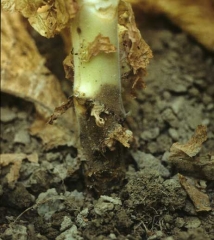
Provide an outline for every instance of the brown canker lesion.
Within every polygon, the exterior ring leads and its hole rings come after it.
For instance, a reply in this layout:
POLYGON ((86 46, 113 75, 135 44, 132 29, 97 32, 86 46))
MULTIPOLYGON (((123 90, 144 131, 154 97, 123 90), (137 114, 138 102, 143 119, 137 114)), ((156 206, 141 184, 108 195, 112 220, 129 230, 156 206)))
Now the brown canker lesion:
POLYGON ((86 103, 85 114, 79 115, 80 139, 80 148, 83 164, 84 173, 86 185, 90 188, 92 188, 99 194, 106 194, 112 192, 116 188, 121 185, 122 181, 124 177, 125 173, 124 161, 122 152, 123 148, 122 144, 118 141, 112 138, 111 133, 113 133, 118 124, 115 120, 114 114, 102 112, 100 115, 104 120, 106 122, 101 126, 97 125, 94 116, 91 116, 90 111, 90 107, 88 110, 86 103))
POLYGON ((133 141, 133 135, 131 131, 122 126, 125 119, 125 113, 121 102, 121 105, 115 104, 120 96, 117 90, 110 85, 105 85, 100 89, 100 93, 95 96, 94 100, 88 99, 83 100, 76 97, 74 99, 74 103, 77 107, 76 115, 78 120, 80 137, 80 149, 83 162, 86 185, 90 188, 93 188, 98 194, 106 194, 114 190, 120 186, 123 181, 125 172, 123 150, 124 147, 129 147, 131 142, 133 141))

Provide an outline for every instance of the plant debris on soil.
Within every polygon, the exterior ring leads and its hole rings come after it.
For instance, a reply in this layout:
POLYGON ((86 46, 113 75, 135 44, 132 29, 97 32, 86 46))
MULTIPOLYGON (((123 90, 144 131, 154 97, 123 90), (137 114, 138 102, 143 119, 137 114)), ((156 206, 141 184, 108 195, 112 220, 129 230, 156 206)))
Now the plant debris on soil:
MULTIPOLYGON (((214 239, 214 86, 214 56, 193 40, 161 17, 146 27, 142 25, 142 35, 153 51, 154 57, 148 69, 148 74, 145 79, 147 87, 138 93, 138 98, 126 106, 126 110, 131 112, 127 118, 127 122, 135 137, 135 146, 130 150, 124 153, 127 169, 123 187, 118 191, 108 196, 104 195, 98 196, 89 191, 84 184, 81 164, 76 147, 64 145, 55 148, 46 148, 39 137, 31 135, 29 130, 37 115, 37 111, 32 103, 7 93, 1 93, 1 139, 0 180, 0 239, 42 240, 51 239, 61 240, 72 239, 104 240, 117 239, 122 240, 131 239, 153 239, 172 240, 201 239, 205 240, 214 239)), ((64 77, 61 58, 57 59, 54 52, 43 52, 46 46, 63 50, 63 42, 60 36, 51 40, 44 39, 31 30, 38 49, 46 60, 47 67, 60 81, 66 95, 71 84, 64 77), (54 61, 58 62, 58 69, 53 65, 54 61)))

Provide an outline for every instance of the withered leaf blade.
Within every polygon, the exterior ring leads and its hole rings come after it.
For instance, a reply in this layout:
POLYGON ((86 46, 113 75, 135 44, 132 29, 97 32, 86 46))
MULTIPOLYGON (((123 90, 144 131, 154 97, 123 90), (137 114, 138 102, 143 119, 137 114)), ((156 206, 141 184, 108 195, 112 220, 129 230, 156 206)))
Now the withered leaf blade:
POLYGON ((60 0, 49 1, 37 0, 18 0, 20 1, 12 0, 3 0, 1 4, 2 4, 3 9, 11 11, 19 11, 23 16, 27 18, 32 27, 42 35, 48 38, 52 37, 59 32, 69 24, 70 19, 74 18, 76 13, 78 9, 76 2, 72 0, 68 1, 60 0))
POLYGON ((29 17, 36 12, 38 8, 42 7, 44 5, 44 1, 42 0, 20 0, 18 1, 14 0, 2 0, 1 3, 2 6, 4 10, 10 11, 12 12, 16 11, 20 11, 24 17, 29 17))
POLYGON ((21 166, 23 160, 26 159, 30 162, 34 163, 38 163, 38 157, 37 153, 34 153, 29 155, 21 153, 10 153, 6 154, 1 154, 0 157, 0 167, 2 168, 6 166, 11 165, 9 173, 6 176, 7 181, 9 184, 14 183, 18 180, 19 176, 19 173, 21 166))
POLYGON ((140 8, 144 12, 152 14, 163 14, 167 16, 171 21, 177 25, 183 30, 193 37, 200 43, 205 46, 209 50, 214 51, 214 36, 213 31, 214 13, 214 9, 213 0, 199 0, 195 1, 187 0, 172 0, 174 1, 166 0, 159 0, 161 1, 153 0, 127 0, 135 6, 139 10, 140 8))
POLYGON ((192 157, 198 154, 202 146, 203 142, 205 142, 207 139, 207 127, 202 125, 199 125, 196 130, 193 136, 192 137, 187 143, 183 144, 182 144, 178 142, 173 144, 170 150, 172 155, 174 151, 176 153, 182 152, 186 154, 187 156, 192 157))
POLYGON ((66 97, 62 91, 60 84, 57 78, 44 66, 45 60, 39 53, 33 40, 26 30, 20 14, 14 13, 2 12, 1 17, 2 28, 1 29, 2 39, 1 44, 2 48, 1 55, 1 91, 21 98, 32 102, 35 104, 38 120, 36 124, 37 128, 32 129, 32 133, 41 138, 49 150, 52 147, 56 147, 60 145, 65 145, 72 142, 75 146, 76 140, 76 136, 74 132, 76 128, 75 125, 76 122, 75 117, 71 110, 66 112, 54 128, 54 133, 44 136, 43 130, 48 126, 47 121, 51 114, 52 114, 55 107, 61 105, 61 103, 66 101, 66 97), (60 139, 56 137, 54 141, 54 134, 67 137, 60 139), (40 128, 37 124, 40 123, 40 128))
POLYGON ((209 180, 214 180, 214 161, 212 157, 208 154, 204 156, 196 156, 199 152, 202 146, 203 142, 207 140, 207 130, 206 126, 199 125, 196 130, 194 135, 193 136, 188 142, 184 144, 178 143, 174 143, 170 149, 169 161, 171 162, 173 166, 175 166, 178 171, 195 177, 197 178, 209 180))
POLYGON ((132 89, 138 86, 142 87, 144 86, 143 79, 146 73, 146 68, 149 62, 152 57, 152 52, 150 48, 147 44, 143 39, 139 30, 136 25, 133 11, 130 4, 124 1, 120 1, 119 8, 119 29, 120 43, 121 41, 120 47, 122 56, 121 57, 121 64, 122 68, 121 71, 122 75, 130 82, 125 88, 132 89), (127 77, 130 75, 132 77, 127 77))
MULTIPOLYGON (((37 136, 42 139, 42 142, 45 150, 48 150, 56 148, 59 146, 67 145, 68 146, 76 146, 77 144, 77 138, 75 138, 71 137, 75 135, 75 134, 72 130, 64 127, 62 123, 62 125, 53 124, 53 125, 48 124, 42 117, 41 119, 38 117, 31 126, 30 131, 31 134, 37 136)), ((75 131, 75 125, 74 127, 73 125, 74 129, 75 131)))
POLYGON ((208 195, 200 191, 193 185, 187 180, 189 179, 183 176, 184 175, 179 174, 179 180, 181 184, 186 191, 193 203, 195 207, 197 212, 208 211, 212 210, 211 209, 210 203, 208 195))

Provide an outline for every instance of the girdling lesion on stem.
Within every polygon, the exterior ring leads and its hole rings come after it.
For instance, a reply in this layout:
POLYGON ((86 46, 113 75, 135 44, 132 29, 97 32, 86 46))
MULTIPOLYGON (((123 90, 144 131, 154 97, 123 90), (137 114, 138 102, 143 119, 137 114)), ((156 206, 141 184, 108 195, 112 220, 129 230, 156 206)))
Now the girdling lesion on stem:
POLYGON ((78 11, 73 20, 71 25, 72 50, 70 55, 66 57, 64 63, 66 74, 69 79, 74 69, 74 82, 73 95, 69 98, 67 102, 56 108, 49 121, 50 124, 66 111, 69 107, 74 106, 78 127, 80 148, 78 148, 81 158, 84 163, 84 173, 87 186, 96 190, 98 194, 108 193, 119 187, 124 177, 123 147, 128 147, 133 140, 133 136, 132 132, 124 127, 124 123, 126 115, 123 105, 121 93, 121 79, 123 87, 123 99, 130 101, 130 96, 135 94, 135 89, 143 88, 144 84, 143 78, 146 73, 146 68, 152 55, 152 51, 142 38, 140 32, 136 26, 133 12, 130 4, 122 0, 77 0, 74 5, 78 11))
MULTIPOLYGON (((86 178, 86 184, 94 189, 100 193, 106 193, 111 191, 120 184, 124 176, 124 165, 122 155, 122 149, 121 145, 117 142, 112 145, 111 140, 108 135, 110 131, 114 131, 114 127, 115 117, 113 113, 101 113, 100 118, 104 119, 105 123, 103 126, 98 126, 93 116, 91 116, 91 101, 84 104, 86 110, 84 114, 79 114, 78 118, 80 129, 80 140, 82 152, 83 153, 82 160, 84 160, 84 174, 86 178), (107 144, 108 144, 115 149, 107 148, 107 144)), ((77 107, 78 104, 75 99, 75 106, 77 107)))
POLYGON ((122 152, 122 145, 127 146, 132 139, 132 132, 122 127, 125 116, 121 94, 121 83, 120 68, 117 18, 117 9, 119 1, 115 0, 110 1, 78 0, 79 11, 72 24, 71 33, 72 31, 72 39, 74 62, 74 105, 79 128, 80 142, 84 164, 84 168, 86 179, 86 183, 89 187, 93 187, 98 193, 105 193, 111 191, 113 186, 119 186, 124 176, 124 168, 122 152))

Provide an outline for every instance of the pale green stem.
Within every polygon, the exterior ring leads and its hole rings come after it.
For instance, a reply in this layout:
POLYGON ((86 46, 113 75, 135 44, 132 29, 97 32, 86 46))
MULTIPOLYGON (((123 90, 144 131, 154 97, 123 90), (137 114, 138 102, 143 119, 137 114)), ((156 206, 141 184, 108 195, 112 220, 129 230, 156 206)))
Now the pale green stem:
POLYGON ((98 95, 102 94, 100 92, 103 87, 110 85, 116 89, 119 94, 118 98, 118 102, 113 104, 122 104, 121 95, 121 87, 119 53, 119 48, 117 28, 118 21, 117 14, 118 0, 105 1, 97 0, 78 0, 77 2, 79 6, 79 12, 72 24, 72 39, 74 63, 74 71, 75 75, 74 86, 74 96, 82 99, 93 100, 98 100, 106 104, 105 100, 100 99, 96 99, 98 95), (93 57, 88 62, 84 58, 87 53, 87 47, 99 34, 110 39, 110 43, 116 47, 116 52, 106 53, 103 52, 93 57))

